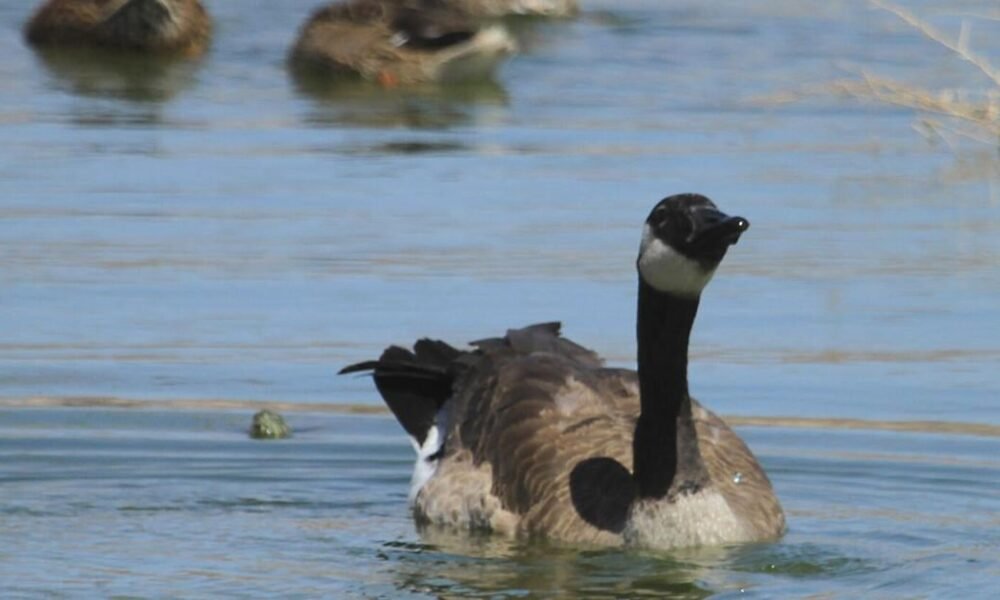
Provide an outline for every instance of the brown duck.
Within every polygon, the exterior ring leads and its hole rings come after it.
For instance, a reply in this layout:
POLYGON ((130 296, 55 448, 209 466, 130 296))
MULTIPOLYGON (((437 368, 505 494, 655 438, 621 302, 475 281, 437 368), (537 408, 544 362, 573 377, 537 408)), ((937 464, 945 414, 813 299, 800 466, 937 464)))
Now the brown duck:
POLYGON ((329 75, 355 75, 387 86, 482 79, 488 78, 502 61, 515 51, 517 45, 501 25, 484 26, 476 19, 441 0, 349 0, 328 5, 320 9, 304 24, 289 57, 294 66, 329 75))
POLYGON ((209 43, 212 26, 210 17, 198 0, 49 0, 40 7, 24 28, 28 42, 37 46, 90 46, 115 48, 154 53, 170 53, 191 56, 202 54, 209 43))
POLYGON ((707 197, 685 193, 661 200, 646 219, 638 258, 637 371, 607 368, 595 353, 560 336, 558 322, 507 331, 506 336, 473 342, 473 350, 458 350, 440 341, 419 340, 412 351, 390 346, 379 359, 346 367, 341 373, 371 371, 378 390, 413 441, 418 455, 410 496, 418 523, 468 530, 487 530, 518 537, 541 537, 573 543, 665 548, 774 540, 785 531, 785 516, 766 474, 747 446, 722 420, 688 395, 688 341, 701 293, 729 248, 750 225, 744 218, 724 215, 707 197))

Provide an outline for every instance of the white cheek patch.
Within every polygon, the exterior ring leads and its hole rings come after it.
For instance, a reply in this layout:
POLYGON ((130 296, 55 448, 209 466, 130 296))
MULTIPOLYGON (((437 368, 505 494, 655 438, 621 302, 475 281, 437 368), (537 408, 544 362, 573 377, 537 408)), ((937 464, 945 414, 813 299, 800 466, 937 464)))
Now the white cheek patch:
POLYGON ((642 279, 656 290, 681 296, 694 297, 699 295, 714 274, 714 269, 706 270, 696 261, 682 255, 655 236, 647 223, 644 227, 638 262, 638 268, 642 279))

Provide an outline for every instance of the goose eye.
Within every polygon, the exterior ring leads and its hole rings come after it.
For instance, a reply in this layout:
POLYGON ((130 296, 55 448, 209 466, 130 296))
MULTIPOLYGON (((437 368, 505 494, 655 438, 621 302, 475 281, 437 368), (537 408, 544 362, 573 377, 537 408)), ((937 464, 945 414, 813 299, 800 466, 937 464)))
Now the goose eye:
POLYGON ((658 224, 660 232, 663 232, 665 238, 678 242, 686 242, 693 231, 693 222, 689 214, 685 214, 679 215, 675 213, 669 217, 665 214, 663 219, 658 224))

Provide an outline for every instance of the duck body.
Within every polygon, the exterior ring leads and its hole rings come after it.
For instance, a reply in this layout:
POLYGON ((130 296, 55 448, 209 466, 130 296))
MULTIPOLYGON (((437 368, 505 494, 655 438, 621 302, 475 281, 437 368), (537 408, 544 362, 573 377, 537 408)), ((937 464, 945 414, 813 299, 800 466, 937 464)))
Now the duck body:
POLYGON ((389 86, 485 79, 517 48, 514 41, 500 25, 483 26, 475 19, 443 2, 432 0, 350 0, 328 5, 320 9, 305 23, 290 54, 292 65, 331 75, 353 75, 389 86))
POLYGON ((747 445, 718 417, 687 393, 687 345, 702 289, 727 249, 748 225, 743 218, 723 216, 705 197, 691 194, 665 198, 647 219, 640 253, 637 331, 638 371, 608 368, 597 354, 561 336, 558 322, 508 330, 504 336, 473 342, 471 350, 459 350, 439 341, 421 339, 410 350, 392 346, 379 359, 346 367, 342 372, 371 371, 380 394, 412 439, 418 455, 410 494, 414 515, 419 524, 465 530, 481 529, 518 537, 538 537, 576 544, 626 546, 661 549, 774 540, 785 531, 785 516, 767 475, 747 445))
POLYGON ((25 28, 25 36, 29 43, 41 47, 63 47, 84 46, 123 49, 139 52, 193 56, 203 54, 211 38, 212 22, 207 12, 198 0, 50 0, 39 8, 25 28))

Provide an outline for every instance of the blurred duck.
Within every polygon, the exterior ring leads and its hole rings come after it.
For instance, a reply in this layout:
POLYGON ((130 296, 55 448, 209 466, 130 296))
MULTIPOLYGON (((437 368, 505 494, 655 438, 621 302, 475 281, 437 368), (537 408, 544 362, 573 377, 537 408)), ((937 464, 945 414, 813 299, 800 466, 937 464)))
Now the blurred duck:
POLYGON ((37 46, 91 46, 117 48, 154 53, 172 53, 193 56, 203 53, 209 42, 212 26, 210 17, 198 0, 47 0, 26 25, 25 34, 28 42, 37 46))
POLYGON ((516 44, 501 25, 482 26, 476 19, 443 0, 349 0, 328 5, 320 9, 305 23, 291 52, 292 64, 327 74, 354 74, 386 86, 484 79, 488 78, 502 61, 516 50, 516 44))

